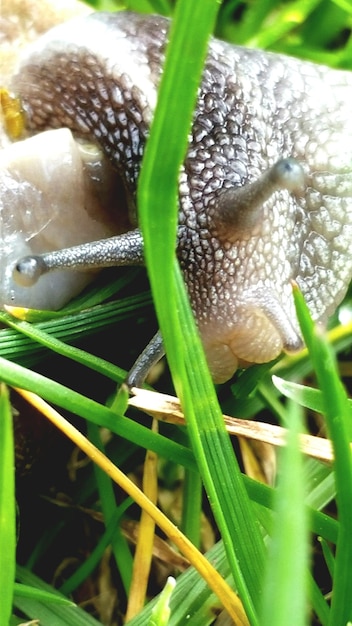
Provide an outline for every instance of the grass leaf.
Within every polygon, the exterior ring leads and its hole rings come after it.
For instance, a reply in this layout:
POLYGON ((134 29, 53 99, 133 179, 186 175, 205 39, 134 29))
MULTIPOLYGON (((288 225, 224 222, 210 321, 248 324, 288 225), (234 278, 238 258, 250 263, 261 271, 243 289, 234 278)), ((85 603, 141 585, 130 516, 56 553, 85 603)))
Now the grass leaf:
POLYGON ((14 585, 16 562, 16 517, 15 496, 14 451, 13 429, 11 409, 7 387, 1 382, 0 387, 0 555, 1 559, 0 568, 0 623, 6 625, 9 621, 11 613, 14 585))
POLYGON ((251 623, 256 624, 256 607, 260 593, 264 556, 264 545, 250 505, 224 424, 185 293, 184 287, 175 258, 177 211, 177 190, 180 167, 185 155, 189 130, 209 34, 214 24, 219 3, 209 0, 198 6, 181 0, 177 4, 155 116, 145 154, 138 192, 140 219, 144 237, 146 261, 159 322, 175 386, 183 407, 191 441, 205 488, 212 505, 226 548, 238 590, 251 623))
POLYGON ((267 564, 266 584, 264 590, 263 612, 260 622, 261 626, 281 626, 289 623, 294 614, 295 626, 303 626, 307 624, 308 568, 308 533, 307 512, 305 504, 305 486, 302 455, 299 448, 299 434, 302 430, 302 417, 300 407, 291 403, 290 408, 290 427, 288 432, 286 448, 282 449, 279 459, 279 479, 274 501, 274 526, 267 564))
POLYGON ((331 609, 329 625, 336 626, 345 624, 352 619, 352 607, 350 602, 352 595, 352 573, 351 569, 352 555, 352 538, 350 530, 350 526, 352 515, 352 455, 350 446, 351 436, 351 429, 350 410, 346 393, 339 376, 335 357, 325 337, 311 320, 308 309, 300 292, 296 288, 294 292, 298 317, 304 338, 313 363, 319 385, 323 395, 323 401, 328 432, 331 439, 335 455, 334 465, 336 486, 336 496, 339 519, 339 533, 336 548, 336 552, 331 609))

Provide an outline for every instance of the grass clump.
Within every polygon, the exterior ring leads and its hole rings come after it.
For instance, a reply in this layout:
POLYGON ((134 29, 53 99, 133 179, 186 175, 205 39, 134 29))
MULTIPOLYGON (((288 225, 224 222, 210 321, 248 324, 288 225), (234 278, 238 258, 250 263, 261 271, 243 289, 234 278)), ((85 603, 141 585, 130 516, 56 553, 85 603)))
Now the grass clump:
MULTIPOLYGON (((111 280, 59 314, 37 313, 22 322, 2 313, 2 321, 10 327, 0 331, 1 427, 0 570, 7 573, 1 587, 0 624, 15 624, 38 618, 43 625, 121 624, 129 606, 129 625, 205 625, 214 623, 225 607, 235 624, 278 624, 343 626, 351 620, 351 501, 350 404, 338 374, 337 355, 343 351, 345 371, 351 342, 349 328, 340 329, 336 316, 332 348, 314 327, 298 295, 297 306, 308 351, 270 366, 260 366, 238 373, 236 379, 216 390, 211 382, 174 253, 177 216, 177 175, 183 158, 208 36, 212 31, 236 43, 263 47, 343 67, 350 66, 350 35, 352 12, 347 4, 328 2, 224 2, 221 8, 215 0, 208 0, 198 6, 182 0, 176 4, 150 1, 141 8, 174 15, 173 36, 138 191, 139 205, 152 295, 165 343, 173 381, 187 425, 185 429, 180 407, 164 395, 162 409, 155 395, 144 412, 138 412, 123 394, 116 395, 116 389, 155 322, 147 293, 135 295, 140 274, 121 272, 113 286, 120 298, 112 301, 111 280), (12 402, 16 407, 18 393, 63 431, 78 449, 60 439, 60 458, 46 458, 30 478, 18 478, 19 521, 18 562, 15 572, 16 523, 14 489, 12 420, 6 383, 12 390, 12 402), (258 420, 259 444, 255 448, 243 439, 231 441, 221 413, 258 420), (333 450, 314 440, 318 453, 302 454, 302 435, 326 428, 333 450), (133 578, 137 569, 146 591, 145 608, 133 614, 133 578), (265 422, 285 428, 285 444, 276 461, 274 431, 264 430, 265 422), (126 362, 118 360, 127 332, 131 335, 126 362), (148 539, 135 553, 133 547, 148 522, 148 539), (315 373, 320 391, 312 391, 305 382, 315 373), (150 518, 162 532, 155 539, 150 531, 150 518), (41 400, 65 412, 65 420, 41 400), (182 516, 177 510, 182 497, 182 516), (176 585, 166 579, 175 576, 176 585)), ((166 374, 157 387, 168 395, 174 387, 166 374)), ((130 2, 127 8, 140 9, 142 4, 130 2)), ((101 1, 95 8, 108 8, 101 1)))

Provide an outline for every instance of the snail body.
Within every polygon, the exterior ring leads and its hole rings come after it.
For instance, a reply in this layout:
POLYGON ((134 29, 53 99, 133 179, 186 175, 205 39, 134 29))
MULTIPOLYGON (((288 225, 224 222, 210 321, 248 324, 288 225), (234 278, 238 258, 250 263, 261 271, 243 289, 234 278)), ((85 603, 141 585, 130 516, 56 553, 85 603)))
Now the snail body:
MULTIPOLYGON (((292 297, 292 279, 300 285, 314 319, 324 323, 345 294, 352 272, 349 244, 352 239, 352 122, 350 111, 352 80, 351 74, 257 50, 249 50, 212 39, 203 74, 186 158, 179 177, 179 223, 177 251, 213 378, 219 383, 229 378, 238 366, 269 361, 285 350, 297 350, 302 343, 292 297)), ((57 27, 39 39, 25 59, 12 85, 20 97, 30 134, 67 126, 75 136, 97 142, 116 170, 125 188, 132 231, 109 240, 21 260, 15 268, 18 279, 29 285, 50 270, 66 267, 76 268, 143 263, 143 242, 137 226, 136 187, 149 126, 153 117, 164 58, 169 22, 164 18, 123 12, 114 14, 98 13, 57 27)), ((142 375, 162 353, 162 343, 159 336, 143 355, 142 375)))
POLYGON ((107 196, 116 190, 115 175, 107 164, 102 162, 102 154, 96 145, 77 143, 68 128, 47 131, 9 145, 0 151, 0 217, 1 233, 0 256, 0 303, 33 308, 58 309, 92 280, 92 272, 59 271, 43 277, 39 283, 28 289, 12 279, 12 266, 19 256, 34 254, 88 241, 97 236, 107 237, 124 229, 115 210, 111 210, 107 196))

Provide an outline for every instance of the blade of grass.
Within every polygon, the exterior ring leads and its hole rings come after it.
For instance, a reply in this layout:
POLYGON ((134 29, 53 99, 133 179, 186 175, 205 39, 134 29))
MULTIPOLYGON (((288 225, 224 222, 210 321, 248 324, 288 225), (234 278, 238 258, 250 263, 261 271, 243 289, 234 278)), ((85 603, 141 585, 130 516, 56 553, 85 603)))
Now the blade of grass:
MULTIPOLYGON (((179 626, 185 623, 195 626, 207 626, 214 621, 215 606, 213 596, 207 591, 203 581, 198 579, 196 573, 190 568, 187 572, 178 578, 176 588, 171 600, 171 616, 169 626, 179 626)), ((306 513, 310 523, 310 529, 313 533, 324 536, 329 542, 336 543, 337 538, 338 522, 324 514, 318 512, 309 508, 306 513)), ((247 489, 254 501, 258 502, 261 510, 265 508, 267 517, 272 518, 273 498, 273 489, 258 483, 244 476, 247 489)), ((320 623, 324 626, 328 623, 324 620, 328 614, 328 606, 320 591, 311 578, 311 597, 312 605, 318 616, 322 618, 320 623)), ((227 579, 229 575, 229 566, 222 543, 220 541, 209 553, 210 562, 216 562, 218 571, 227 579)), ((150 614, 154 602, 150 602, 145 608, 131 623, 131 626, 144 626, 150 614)), ((271 532, 272 523, 267 525, 271 532)), ((267 523, 263 523, 264 529, 267 523)))
POLYGON ((182 502, 182 515, 181 528, 184 533, 192 542, 199 550, 200 544, 201 508, 202 504, 202 483, 199 473, 186 470, 184 480, 182 502))
POLYGON ((329 621, 330 609, 328 603, 324 597, 320 589, 312 576, 310 576, 310 594, 312 606, 315 612, 319 619, 319 623, 323 626, 328 626, 329 621))
MULTIPOLYGON (((113 482, 109 476, 94 464, 94 472, 96 483, 98 487, 99 497, 107 531, 111 523, 116 517, 117 511, 120 510, 120 518, 128 504, 127 500, 125 505, 121 505, 117 508, 113 482)), ((132 555, 127 542, 120 529, 117 525, 117 521, 115 521, 115 533, 113 534, 111 543, 114 556, 124 587, 127 595, 130 588, 133 563, 132 555)), ((104 447, 101 438, 101 433, 99 427, 95 424, 87 422, 87 434, 89 439, 101 452, 105 453, 104 447)))
POLYGON ((168 626, 171 612, 169 604, 170 598, 173 591, 175 587, 176 582, 174 578, 169 577, 162 592, 161 593, 157 602, 152 612, 151 617, 149 621, 148 626, 168 626))
POLYGON ((181 0, 177 4, 169 35, 170 36, 155 114, 145 152, 137 190, 139 216, 144 240, 146 262, 159 321, 175 384, 184 370, 183 363, 183 342, 171 344, 173 350, 167 349, 170 339, 175 332, 178 340, 181 332, 178 316, 173 274, 176 240, 178 184, 180 168, 185 156, 193 111, 202 68, 206 53, 208 38, 213 29, 219 6, 217 0, 207 0, 200 5, 181 0))
MULTIPOLYGON (((135 308, 144 307, 147 303, 144 294, 131 298, 127 298, 122 302, 110 302, 103 305, 99 305, 90 310, 86 310, 65 316, 55 317, 48 321, 38 322, 38 328, 62 340, 73 341, 82 338, 110 325, 116 325, 117 321, 130 317, 135 308)), ((0 333, 1 356, 20 362, 31 363, 33 359, 42 349, 40 345, 10 329, 1 328, 0 333)), ((14 317, 0 311, 0 323, 15 325, 14 317)))
POLYGON ((278 487, 275 493, 275 520, 267 564, 266 583, 264 589, 262 614, 260 622, 261 626, 281 626, 289 623, 294 614, 295 626, 304 626, 307 622, 308 544, 308 527, 306 513, 303 462, 302 455, 299 448, 299 434, 302 430, 303 421, 300 406, 291 403, 289 412, 290 420, 290 426, 287 438, 287 446, 281 450, 279 469, 279 480, 278 487))
MULTIPOLYGON (((145 603, 152 560, 155 530, 155 521, 142 509, 140 520, 139 531, 136 544, 133 567, 131 589, 129 597, 125 619, 127 622, 141 611, 145 603)), ((143 491, 152 503, 156 505, 158 497, 158 489, 157 466, 158 459, 154 452, 147 451, 144 463, 143 474, 143 491)), ((153 430, 157 430, 158 427, 155 419, 152 426, 153 430)))
POLYGON ((260 594, 264 555, 264 547, 240 474, 229 439, 225 431, 221 415, 194 324, 175 262, 178 180, 180 167, 185 156, 192 114, 209 35, 214 24, 219 4, 214 0, 208 0, 200 5, 181 0, 177 4, 155 116, 146 150, 138 191, 138 204, 145 245, 145 253, 151 285, 158 317, 175 386, 182 403, 193 447, 208 496, 215 509, 216 519, 224 540, 239 592, 251 623, 256 624, 255 608, 260 594))
MULTIPOLYGON (((86 580, 88 579, 92 572, 98 565, 106 548, 111 544, 113 545, 115 535, 120 532, 118 526, 122 515, 126 509, 133 501, 127 498, 126 501, 119 507, 115 509, 114 513, 106 525, 106 530, 92 551, 82 564, 63 584, 60 588, 60 592, 64 595, 67 596, 86 580)), ((125 568, 118 568, 119 572, 123 574, 125 568)))
MULTIPOLYGON (((318 535, 322 536, 328 541, 336 544, 337 541, 339 525, 338 521, 325 514, 315 510, 316 509, 309 508, 307 513, 310 523, 310 531, 318 535)), ((273 489, 264 484, 260 484, 253 480, 247 477, 244 480, 248 492, 253 500, 254 501, 262 506, 271 510, 273 507, 273 489)))
POLYGON ((44 399, 100 426, 104 426, 113 432, 138 445, 155 451, 163 457, 173 459, 175 462, 195 470, 195 462, 191 451, 183 445, 178 444, 159 434, 152 432, 147 428, 122 415, 118 415, 105 406, 35 372, 18 365, 0 357, 0 379, 12 386, 36 392, 41 395, 44 399))
POLYGON ((149 515, 179 549, 206 580, 211 589, 215 592, 235 622, 236 626, 248 626, 248 622, 244 613, 242 605, 237 596, 217 571, 207 560, 179 530, 145 495, 133 482, 80 432, 54 409, 35 394, 22 390, 16 390, 31 404, 39 410, 114 481, 149 515))
MULTIPOLYGON (((265 555, 264 545, 257 520, 245 489, 243 481, 223 419, 206 365, 203 350, 195 330, 193 318, 186 299, 182 299, 178 309, 184 337, 188 347, 187 372, 193 396, 184 400, 186 423, 196 458, 210 502, 223 539, 238 592, 245 604, 251 624, 256 624, 256 613, 255 608, 260 598, 265 555)), ((178 287, 183 287, 181 274, 177 271, 178 287)))
POLYGON ((322 546, 322 550, 326 565, 332 578, 334 577, 335 559, 333 554, 331 548, 323 538, 321 538, 320 541, 322 546))
MULTIPOLYGON (((101 626, 103 625, 78 606, 67 605, 67 599, 55 589, 43 581, 24 567, 17 566, 16 578, 22 583, 33 588, 52 595, 56 595, 66 603, 65 605, 51 602, 37 600, 35 597, 31 598, 16 595, 14 601, 15 608, 20 609, 27 617, 39 620, 40 624, 54 626, 101 626)), ((33 592, 34 597, 36 592, 33 592)))
MULTIPOLYGON (((177 579, 176 587, 171 596, 170 601, 171 614, 168 626, 182 626, 186 624, 190 626, 209 626, 214 623, 214 615, 219 611, 219 604, 216 598, 194 568, 190 567, 187 571, 180 575, 177 579)), ((208 551, 206 555, 210 562, 216 563, 218 570, 229 583, 233 585, 233 580, 230 575, 228 562, 222 542, 219 542, 208 551)), ((149 623, 152 612, 160 597, 159 595, 146 605, 142 612, 131 621, 128 626, 144 626, 149 623)))
MULTIPOLYGON (((161 421, 181 425, 185 425, 185 419, 180 406, 179 400, 175 397, 159 393, 149 390, 133 388, 134 397, 129 400, 129 406, 133 406, 161 421)), ((245 438, 259 441, 282 447, 285 443, 285 438, 286 430, 282 427, 264 422, 234 418, 227 415, 222 416, 229 434, 245 438)), ((303 433, 300 436, 300 441, 301 449, 305 454, 326 462, 332 462, 333 456, 330 441, 324 438, 303 433)), ((275 409, 272 413, 280 415, 284 413, 284 407, 277 401, 275 396, 275 409)), ((272 408, 273 403, 271 401, 269 407, 272 408)))
MULTIPOLYGON (((273 376, 273 381, 278 390, 287 397, 295 400, 305 407, 320 413, 324 411, 325 404, 323 392, 321 390, 297 383, 289 381, 277 376, 273 376)), ((349 407, 350 415, 350 419, 352 419, 352 400, 347 398, 347 406, 349 407)))
MULTIPOLYGON (((18 311, 17 317, 33 322, 51 321, 57 318, 68 316, 74 313, 80 313, 84 310, 93 309, 99 305, 110 299, 114 296, 119 298, 114 304, 123 308, 127 305, 128 301, 132 302, 135 296, 129 297, 124 297, 120 295, 124 288, 137 279, 141 271, 141 268, 125 268, 121 275, 116 278, 112 277, 113 270, 105 270, 94 283, 67 304, 61 309, 57 311, 34 309, 5 305, 5 310, 18 311)), ((148 292, 144 292, 143 296, 148 302, 148 292)), ((138 299, 135 304, 138 306, 138 299)))
POLYGON ((352 619, 351 599, 352 595, 352 573, 351 569, 352 555, 352 538, 350 528, 352 516, 352 460, 350 444, 351 436, 351 427, 350 412, 347 396, 339 376, 335 357, 326 339, 312 321, 308 309, 300 292, 295 287, 294 294, 298 318, 300 323, 304 339, 313 363, 320 388, 323 394, 326 420, 335 455, 334 465, 336 485, 336 497, 339 521, 339 531, 336 549, 332 599, 329 625, 334 626, 343 626, 352 619))
POLYGON ((274 45, 279 40, 296 27, 303 23, 307 17, 316 7, 320 2, 320 0, 296 0, 296 2, 292 2, 287 5, 283 4, 278 7, 278 19, 272 20, 261 30, 256 32, 253 37, 247 44, 255 47, 266 48, 274 45))
POLYGON ((46 591, 27 585, 20 583, 14 583, 14 597, 16 602, 16 597, 28 598, 42 602, 51 604, 49 603, 59 604, 67 606, 76 606, 75 603, 63 596, 50 592, 46 591))
POLYGON ((0 387, 0 624, 8 624, 11 614, 15 574, 16 532, 15 487, 14 456, 14 446, 12 416, 7 387, 1 382, 0 387))
POLYGON ((127 372, 101 358, 97 357, 78 348, 67 344, 54 336, 42 330, 38 325, 34 325, 24 321, 20 321, 12 319, 6 319, 7 324, 50 350, 88 367, 104 375, 121 384, 125 379, 127 372))

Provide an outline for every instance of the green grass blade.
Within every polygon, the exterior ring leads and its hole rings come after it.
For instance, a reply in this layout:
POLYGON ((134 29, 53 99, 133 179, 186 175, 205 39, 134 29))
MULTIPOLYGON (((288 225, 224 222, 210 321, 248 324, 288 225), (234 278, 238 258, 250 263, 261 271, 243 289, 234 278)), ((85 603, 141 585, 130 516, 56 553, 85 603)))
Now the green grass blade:
MULTIPOLYGON (((336 543, 337 541, 339 525, 338 521, 325 514, 315 510, 309 507, 307 515, 309 520, 310 527, 310 531, 325 538, 329 542, 336 543)), ((273 502, 274 490, 266 485, 257 482, 247 477, 246 476, 244 481, 248 492, 252 500, 261 506, 271 510, 273 509, 273 502)))
POLYGON ((147 626, 168 626, 171 611, 170 608, 169 603, 171 595, 175 587, 176 582, 174 578, 170 577, 167 580, 167 581, 163 590, 159 596, 158 601, 155 606, 153 610, 149 621, 147 626))
MULTIPOLYGON (((21 610, 28 618, 40 620, 40 624, 54 626, 103 626, 96 620, 78 606, 69 606, 51 602, 41 601, 34 598, 16 596, 14 605, 16 609, 21 610)), ((55 594, 60 598, 67 600, 64 596, 25 568, 17 566, 17 579, 24 584, 40 591, 51 595, 55 594)))
MULTIPOLYGON (((132 502, 129 498, 121 505, 117 508, 113 482, 110 477, 94 463, 94 472, 98 489, 101 505, 107 532, 113 523, 115 530, 111 543, 114 557, 127 595, 130 588, 132 576, 133 560, 127 541, 117 524, 125 511, 132 502)), ((100 450, 105 453, 106 452, 102 443, 100 429, 94 424, 88 423, 87 430, 89 440, 100 450)))
MULTIPOLYGON (((192 391, 192 396, 184 401, 184 405, 187 409, 187 420, 188 430, 194 451, 207 493, 225 545, 238 592, 245 605, 250 621, 254 624, 256 620, 255 607, 260 598, 265 555, 264 546, 255 515, 245 489, 244 484, 222 416, 210 377, 207 371, 203 350, 194 327, 194 322, 186 298, 178 308, 184 336, 188 348, 187 373, 192 391)), ((178 287, 183 287, 181 276, 178 272, 178 287)))
POLYGON ((200 532, 201 522, 202 500, 202 482, 199 473, 186 471, 184 480, 182 504, 182 513, 181 530, 192 542, 199 550, 200 544, 200 532))
POLYGON ((219 3, 209 0, 198 5, 180 0, 177 5, 172 33, 176 35, 170 42, 155 117, 147 147, 139 184, 138 201, 145 244, 145 253, 155 304, 173 378, 185 415, 192 444, 207 493, 212 505, 235 577, 237 587, 251 623, 256 624, 255 608, 260 593, 264 556, 264 547, 223 422, 195 327, 175 260, 175 242, 177 215, 178 176, 181 164, 185 156, 191 119, 208 37, 215 19, 219 3))
MULTIPOLYGON (((72 341, 79 340, 109 326, 115 326, 118 320, 129 318, 136 309, 145 309, 149 301, 149 294, 142 293, 136 296, 96 306, 92 309, 65 315, 54 316, 49 320, 38 322, 34 327, 64 341, 72 341)), ((4 328, 0 329, 0 348, 2 356, 19 362, 30 363, 43 352, 43 348, 28 336, 28 338, 11 329, 4 328)), ((3 312, 0 312, 0 319, 1 323, 15 326, 16 322, 14 318, 3 312)))
MULTIPOLYGON (((82 564, 64 583, 60 588, 60 592, 65 595, 69 595, 71 593, 90 576, 92 572, 99 564, 107 547, 114 542, 114 536, 120 532, 118 525, 122 515, 125 510, 126 506, 122 506, 114 510, 114 514, 107 523, 105 531, 92 551, 82 564)), ((122 576, 129 564, 127 562, 125 567, 119 567, 118 569, 122 576)), ((128 501, 128 505, 132 504, 132 501, 128 501)), ((121 557, 123 556, 123 552, 121 549, 121 557)), ((120 564, 118 560, 116 564, 120 564)))
POLYGON ((160 86, 155 116, 146 148, 138 186, 138 202, 140 222, 144 239, 146 261, 159 321, 173 375, 176 382, 183 369, 182 343, 173 342, 172 349, 168 350, 168 343, 174 332, 181 334, 177 312, 173 273, 176 239, 178 183, 180 168, 186 153, 188 138, 198 85, 207 47, 208 37, 213 28, 219 4, 213 0, 208 0, 199 5, 182 0, 177 3, 174 19, 172 24, 163 77, 160 86))
POLYGON ((56 337, 42 330, 38 325, 34 325, 24 321, 20 321, 6 318, 7 324, 29 338, 50 350, 88 367, 103 375, 108 377, 121 384, 125 379, 127 372, 103 359, 88 353, 76 347, 67 344, 56 337))
POLYGON ((72 601, 65 597, 51 592, 46 591, 27 585, 19 583, 14 583, 14 597, 16 603, 16 598, 28 598, 42 602, 51 604, 49 603, 60 604, 66 606, 77 606, 72 601))
POLYGON ((329 620, 330 610, 329 606, 322 593, 312 576, 310 576, 310 596, 312 605, 321 625, 322 626, 328 626, 329 620))
POLYGON ((323 394, 325 414, 328 431, 333 446, 335 458, 334 466, 336 485, 336 498, 338 510, 339 526, 339 533, 336 548, 332 599, 329 625, 334 626, 343 626, 352 619, 352 607, 351 603, 352 591, 352 537, 351 530, 352 508, 352 458, 350 445, 351 435, 351 429, 350 410, 346 393, 339 377, 335 357, 326 339, 312 322, 306 305, 301 294, 295 289, 295 299, 297 312, 303 335, 313 363, 320 388, 323 394))
POLYGON ((160 456, 171 459, 191 469, 196 470, 194 459, 191 451, 184 446, 176 443, 162 435, 158 434, 126 417, 118 415, 107 407, 33 371, 28 370, 18 365, 0 357, 0 379, 10 385, 32 391, 47 401, 71 412, 100 426, 104 426, 113 432, 138 445, 157 452, 160 456))
POLYGON ((16 532, 15 482, 14 469, 14 445, 12 417, 8 391, 5 385, 1 382, 0 387, 0 623, 6 625, 10 619, 13 595, 15 574, 16 532))
POLYGON ((335 563, 335 559, 333 554, 331 548, 323 538, 321 538, 322 551, 324 556, 325 562, 332 578, 334 577, 335 563))
MULTIPOLYGON (((192 566, 177 578, 177 582, 176 587, 171 596, 170 601, 171 614, 168 626, 209 626, 214 623, 214 616, 219 609, 219 604, 214 594, 210 591, 205 582, 198 574, 192 566)), ((229 566, 224 547, 222 542, 218 542, 206 555, 210 562, 216 563, 217 569, 225 579, 232 583, 233 581, 229 571, 229 566)), ((130 622, 128 626, 144 626, 148 624, 154 607, 158 603, 159 596, 157 596, 130 622)))
POLYGON ((266 584, 264 590, 263 610, 260 622, 261 626, 279 626, 290 623, 293 615, 295 626, 305 626, 307 622, 308 544, 308 527, 306 515, 303 461, 299 446, 299 434, 302 430, 302 419, 300 407, 291 403, 290 418, 290 427, 287 438, 287 445, 280 453, 279 482, 275 495, 275 521, 267 565, 266 584))
MULTIPOLYGON (((320 413, 324 411, 325 405, 324 393, 321 390, 313 388, 290 381, 289 381, 277 376, 273 376, 273 381, 278 390, 287 397, 292 399, 299 403, 300 405, 320 413)), ((347 406, 349 407, 350 415, 350 419, 352 419, 352 400, 347 398, 347 406)))

